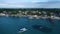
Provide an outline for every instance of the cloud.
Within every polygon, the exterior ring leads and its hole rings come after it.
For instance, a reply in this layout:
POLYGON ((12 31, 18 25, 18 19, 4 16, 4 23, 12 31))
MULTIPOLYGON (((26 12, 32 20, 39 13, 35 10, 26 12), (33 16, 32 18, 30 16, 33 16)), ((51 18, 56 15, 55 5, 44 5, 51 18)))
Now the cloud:
MULTIPOLYGON (((0 8, 60 8, 60 2, 57 2, 55 3, 55 2, 52 2, 52 0, 0 0, 0 8), (39 3, 36 3, 39 2, 39 3), (41 3, 42 2, 42 3, 41 3), (51 3, 52 2, 52 3, 51 3)), ((54 1, 54 0, 53 0, 54 1)), ((56 1, 56 0, 55 0, 56 1)))

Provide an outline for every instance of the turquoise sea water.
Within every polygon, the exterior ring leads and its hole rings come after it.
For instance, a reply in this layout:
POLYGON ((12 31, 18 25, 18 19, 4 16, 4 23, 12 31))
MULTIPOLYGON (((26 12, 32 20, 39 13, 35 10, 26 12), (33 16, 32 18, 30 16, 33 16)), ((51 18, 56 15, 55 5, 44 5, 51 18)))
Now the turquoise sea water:
POLYGON ((0 34, 60 34, 60 20, 56 20, 55 18, 54 23, 55 24, 51 24, 47 19, 29 19, 26 17, 19 17, 21 18, 15 17, 13 17, 9 16, 11 17, 7 17, 3 16, 5 17, 0 17, 0 34), (44 26, 52 28, 52 32, 50 32, 48 33, 39 31, 32 28, 32 24, 33 26, 35 24, 44 25, 44 26), (18 33, 19 29, 19 28, 23 27, 24 27, 28 29, 27 31, 22 33, 18 33))

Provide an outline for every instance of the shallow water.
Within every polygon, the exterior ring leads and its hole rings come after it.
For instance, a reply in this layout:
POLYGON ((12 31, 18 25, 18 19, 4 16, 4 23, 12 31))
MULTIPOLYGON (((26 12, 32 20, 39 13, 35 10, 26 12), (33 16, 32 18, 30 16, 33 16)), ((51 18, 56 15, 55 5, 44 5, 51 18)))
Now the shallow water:
POLYGON ((54 24, 52 24, 46 19, 29 19, 26 17, 19 17, 21 18, 17 17, 13 17, 9 16, 11 17, 7 17, 3 16, 5 17, 0 17, 0 34, 60 34, 60 20, 54 20, 54 24), (35 24, 44 25, 44 26, 52 28, 52 32, 47 33, 45 32, 39 31, 32 28, 32 24, 33 26, 35 24), (18 33, 20 27, 21 28, 24 27, 28 29, 27 31, 22 33, 18 33))

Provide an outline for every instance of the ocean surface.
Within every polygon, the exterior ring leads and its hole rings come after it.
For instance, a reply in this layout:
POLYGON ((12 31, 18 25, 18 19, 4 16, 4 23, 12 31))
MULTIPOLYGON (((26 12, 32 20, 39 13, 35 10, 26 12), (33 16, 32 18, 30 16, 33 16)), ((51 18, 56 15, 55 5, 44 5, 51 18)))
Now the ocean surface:
POLYGON ((60 34, 60 20, 56 19, 58 20, 54 19, 53 22, 54 20, 54 24, 50 23, 47 19, 41 19, 43 18, 37 19, 28 19, 28 17, 13 17, 9 16, 9 17, 4 16, 0 16, 0 34, 60 34), (36 24, 42 25, 47 27, 52 28, 52 32, 46 33, 48 32, 44 32, 37 30, 34 29, 33 30, 32 25, 36 25, 34 24, 38 25, 36 24), (17 33, 19 32, 19 28, 27 28, 28 30, 22 33, 17 33))

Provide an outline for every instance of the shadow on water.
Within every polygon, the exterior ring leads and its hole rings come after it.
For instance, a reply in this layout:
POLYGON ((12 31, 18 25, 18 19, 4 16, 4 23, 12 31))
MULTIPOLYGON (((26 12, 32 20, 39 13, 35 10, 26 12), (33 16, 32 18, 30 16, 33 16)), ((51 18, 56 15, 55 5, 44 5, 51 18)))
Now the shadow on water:
POLYGON ((46 27, 47 26, 37 25, 32 25, 33 28, 40 31, 48 33, 52 32, 52 28, 46 27))
POLYGON ((55 26, 54 19, 49 18, 45 19, 53 26, 55 26))

